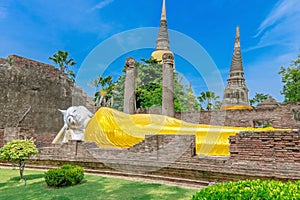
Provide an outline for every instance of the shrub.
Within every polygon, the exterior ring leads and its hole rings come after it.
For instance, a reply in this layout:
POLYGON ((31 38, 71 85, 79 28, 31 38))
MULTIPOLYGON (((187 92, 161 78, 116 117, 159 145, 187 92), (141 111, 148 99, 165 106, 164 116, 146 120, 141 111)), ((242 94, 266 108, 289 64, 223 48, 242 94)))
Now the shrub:
POLYGON ((61 187, 75 185, 79 183, 83 180, 84 176, 84 172, 83 168, 79 166, 67 165, 63 165, 62 167, 58 168, 51 169, 46 172, 45 173, 45 180, 48 186, 57 187, 61 187))
POLYGON ((260 180, 245 180, 247 181, 230 182, 217 184, 203 189, 198 192, 194 195, 193 194, 192 200, 209 200, 213 199, 232 200, 238 199, 249 200, 261 200, 267 200, 278 199, 283 200, 287 199, 292 200, 300 199, 300 181, 292 182, 284 182, 273 180, 268 180, 264 181, 260 180))
POLYGON ((20 178, 22 181, 25 167, 25 163, 26 159, 30 157, 30 156, 38 153, 38 150, 35 145, 33 140, 31 138, 30 140, 26 139, 24 140, 15 140, 11 141, 5 145, 1 148, 0 149, 0 160, 5 160, 18 163, 20 174, 20 178))

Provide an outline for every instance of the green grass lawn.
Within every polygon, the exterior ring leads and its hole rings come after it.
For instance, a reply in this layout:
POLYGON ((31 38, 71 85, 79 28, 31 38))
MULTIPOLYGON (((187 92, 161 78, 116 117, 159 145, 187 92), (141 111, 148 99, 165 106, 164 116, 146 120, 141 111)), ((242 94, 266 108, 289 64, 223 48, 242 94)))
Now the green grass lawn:
POLYGON ((190 199, 192 195, 196 193, 197 190, 159 184, 153 183, 147 183, 113 178, 109 178, 93 175, 86 174, 83 183, 75 186, 56 189, 48 188, 44 180, 44 172, 42 171, 25 169, 24 176, 26 180, 26 186, 24 186, 24 182, 19 182, 19 170, 5 169, 0 168, 0 200, 9 200, 28 199, 32 200, 36 199, 41 200, 72 200, 74 199, 78 200, 85 199, 92 200, 96 199, 113 200, 140 199, 148 200, 157 199, 161 200, 164 199, 172 199, 176 200, 185 199, 190 199))

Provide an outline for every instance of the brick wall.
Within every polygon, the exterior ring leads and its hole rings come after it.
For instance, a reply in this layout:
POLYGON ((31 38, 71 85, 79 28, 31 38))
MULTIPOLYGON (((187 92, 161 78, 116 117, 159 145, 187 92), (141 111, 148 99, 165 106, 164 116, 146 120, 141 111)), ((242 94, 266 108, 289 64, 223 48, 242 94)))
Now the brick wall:
POLYGON ((243 132, 234 136, 230 137, 230 159, 235 160, 242 160, 263 162, 270 163, 300 163, 300 131, 275 131, 273 132, 243 132))
POLYGON ((12 140, 21 139, 25 139, 25 138, 29 139, 31 138, 35 140, 38 147, 39 145, 40 147, 39 142, 37 139, 37 136, 35 135, 35 131, 33 128, 21 127, 7 127, 5 128, 0 128, 0 148, 6 144, 8 142, 12 140))
POLYGON ((268 123, 274 127, 281 128, 300 128, 300 121, 297 117, 297 112, 300 112, 300 102, 292 102, 294 103, 281 104, 274 108, 268 109, 239 110, 232 110, 222 111, 218 110, 214 111, 202 111, 183 113, 176 113, 176 118, 189 122, 193 123, 206 124, 231 126, 252 127, 258 124, 260 121, 262 125, 268 123))
POLYGON ((40 148, 40 154, 36 158, 44 160, 62 160, 62 159, 86 162, 101 162, 112 168, 134 172, 154 171, 160 168, 165 167, 172 163, 173 163, 185 154, 186 151, 190 158, 195 152, 195 137, 192 135, 148 135, 144 141, 139 144, 127 149, 101 149, 96 146, 95 143, 89 143, 74 141, 61 145, 53 145, 50 147, 46 147, 40 148))
POLYGON ((70 82, 65 74, 61 74, 58 69, 53 66, 18 56, 12 55, 5 59, 0 59, 0 107, 1 111, 0 116, 0 128, 19 127, 34 128, 35 138, 39 141, 39 145, 48 145, 63 125, 63 121, 62 116, 58 109, 65 109, 75 104, 74 100, 77 100, 80 105, 87 105, 88 99, 87 95, 81 89, 76 89, 76 97, 73 98, 74 84, 70 82), (12 65, 8 64, 8 59, 12 60, 12 65))
MULTIPOLYGON (((274 127, 281 128, 300 128, 300 101, 290 103, 280 104, 269 106, 260 106, 256 109, 248 110, 222 110, 204 111, 184 112, 175 114, 175 118, 192 123, 201 124, 206 124, 226 126, 246 127, 250 127, 261 126, 265 124, 269 124, 274 127)), ((161 108, 150 108, 148 109, 138 109, 135 113, 140 113, 161 114, 161 108)))
POLYGON ((3 58, 0 58, 0 66, 2 66, 6 64, 7 62, 7 60, 3 58))
POLYGON ((231 138, 231 157, 208 157, 195 155, 195 137, 192 135, 148 135, 144 141, 128 149, 108 149, 98 148, 95 143, 88 143, 76 141, 71 141, 65 144, 40 148, 40 154, 35 156, 31 159, 31 163, 42 165, 59 165, 67 163, 78 164, 89 169, 96 169, 105 173, 112 171, 123 173, 144 174, 197 180, 214 181, 218 182, 223 181, 234 181, 242 179, 265 179, 300 180, 299 164, 299 131, 297 132, 285 132, 259 133, 243 133, 231 138), (272 149, 272 153, 266 150, 267 148, 272 149))
POLYGON ((97 107, 96 107, 92 97, 88 96, 82 89, 83 88, 78 87, 74 87, 72 93, 72 105, 82 105, 86 107, 87 109, 93 113, 95 113, 97 111, 97 107))

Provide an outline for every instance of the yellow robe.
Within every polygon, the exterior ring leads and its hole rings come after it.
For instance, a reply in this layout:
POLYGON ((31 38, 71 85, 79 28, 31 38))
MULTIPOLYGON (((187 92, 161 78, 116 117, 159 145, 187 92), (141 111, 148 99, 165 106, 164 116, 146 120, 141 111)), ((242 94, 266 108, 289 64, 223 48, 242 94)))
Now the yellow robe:
POLYGON ((213 156, 230 156, 229 147, 229 137, 235 135, 241 131, 269 131, 276 130, 273 128, 251 128, 216 126, 209 125, 188 123, 181 120, 161 115, 149 114, 138 114, 130 115, 110 108, 102 107, 95 114, 88 123, 85 132, 84 141, 96 142, 100 148, 128 148, 142 141, 145 137, 145 135, 156 134, 191 134, 196 136, 196 152, 198 155, 213 156))

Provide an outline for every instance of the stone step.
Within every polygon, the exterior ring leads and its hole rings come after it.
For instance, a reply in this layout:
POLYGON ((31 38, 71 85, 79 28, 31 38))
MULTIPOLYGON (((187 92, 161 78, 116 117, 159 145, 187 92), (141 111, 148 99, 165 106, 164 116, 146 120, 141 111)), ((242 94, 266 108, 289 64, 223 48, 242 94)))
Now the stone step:
POLYGON ((95 174, 99 174, 99 175, 116 177, 142 181, 151 182, 156 182, 166 184, 175 185, 192 188, 199 189, 206 187, 210 185, 210 182, 202 180, 191 179, 174 177, 166 176, 151 174, 144 174, 132 173, 115 171, 101 170, 89 169, 85 169, 85 172, 95 174))

